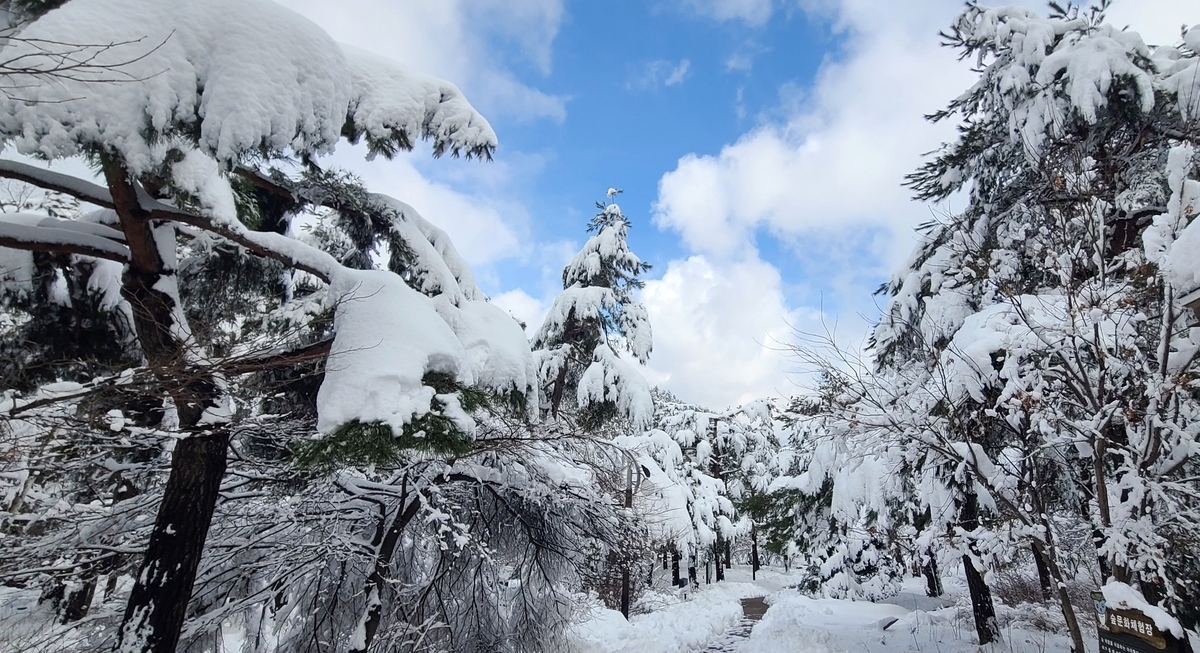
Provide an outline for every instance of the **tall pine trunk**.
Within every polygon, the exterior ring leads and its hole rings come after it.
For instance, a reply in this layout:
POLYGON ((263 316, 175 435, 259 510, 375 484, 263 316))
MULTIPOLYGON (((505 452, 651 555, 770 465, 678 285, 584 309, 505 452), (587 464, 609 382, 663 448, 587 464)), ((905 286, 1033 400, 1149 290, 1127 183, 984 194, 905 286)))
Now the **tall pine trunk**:
POLYGON ((183 437, 176 442, 172 455, 171 469, 150 537, 118 634, 117 649, 124 652, 175 653, 225 470, 230 433, 224 424, 201 424, 201 418, 219 399, 218 385, 211 372, 191 366, 195 355, 186 339, 186 325, 175 323, 183 314, 178 306, 174 262, 162 256, 175 251, 174 228, 156 225, 139 201, 139 190, 120 161, 106 155, 102 168, 131 257, 122 281, 122 294, 131 307, 135 329, 146 363, 173 403, 183 437))
POLYGON ((117 650, 126 651, 131 643, 145 653, 175 653, 225 469, 229 437, 227 431, 218 431, 206 436, 193 436, 177 442, 172 457, 171 472, 137 579, 128 600, 117 650))
MULTIPOLYGON (((971 555, 963 554, 963 560, 965 573, 972 605, 972 610, 979 643, 981 647, 1001 640, 1001 632, 995 616, 994 604, 990 590, 983 577, 980 570, 976 568, 971 555)), ((978 499, 974 491, 965 493, 959 516, 960 525, 966 532, 973 532, 979 525, 978 499)))

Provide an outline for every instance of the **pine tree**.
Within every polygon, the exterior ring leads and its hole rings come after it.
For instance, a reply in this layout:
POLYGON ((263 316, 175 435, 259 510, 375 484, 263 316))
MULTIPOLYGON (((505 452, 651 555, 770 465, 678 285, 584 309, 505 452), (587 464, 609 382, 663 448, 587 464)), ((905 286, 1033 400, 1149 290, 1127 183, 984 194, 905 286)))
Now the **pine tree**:
MULTIPOLYGON (((1104 5, 1088 10, 1054 5, 1048 19, 1024 8, 985 9, 971 3, 945 37, 949 44, 980 63, 980 81, 935 118, 960 120, 960 136, 909 179, 920 199, 942 199, 969 184, 969 206, 943 223, 925 226, 926 241, 886 289, 891 298, 873 340, 881 372, 894 376, 896 403, 936 417, 941 430, 911 429, 917 449, 937 454, 925 466, 952 466, 959 526, 966 534, 983 526, 986 513, 1021 524, 1032 537, 1024 541, 1052 578, 1077 651, 1084 647, 1059 566, 1057 529, 1047 514, 1072 515, 1092 523, 1103 576, 1138 584, 1150 602, 1178 607, 1181 586, 1160 561, 1170 558, 1168 541, 1194 528, 1169 517, 1188 505, 1185 475, 1192 399, 1178 375, 1188 375, 1194 360, 1171 352, 1192 351, 1185 334, 1191 318, 1180 311, 1160 269, 1162 247, 1177 238, 1181 224, 1170 220, 1168 151, 1196 138, 1194 107, 1197 59, 1189 47, 1147 47, 1137 34, 1104 24, 1104 5)), ((987 601, 976 601, 978 623, 987 622, 987 601)))
POLYGON ((621 190, 609 189, 607 203, 597 203, 598 212, 589 222, 587 230, 593 234, 563 270, 563 292, 557 296, 544 322, 533 339, 546 406, 556 418, 567 394, 576 394, 579 421, 587 428, 595 428, 618 415, 642 425, 648 422, 653 410, 648 386, 637 371, 619 358, 620 353, 630 353, 639 363, 646 364, 652 350, 652 336, 646 309, 632 294, 644 284, 638 276, 651 268, 629 250, 627 239, 630 223, 613 199, 621 190))
MULTIPOLYGON (((102 172, 103 186, 13 162, 2 162, 0 174, 107 208, 91 221, 28 213, 0 218, 0 246, 48 255, 78 289, 94 285, 105 292, 78 291, 79 301, 115 301, 108 312, 128 318, 130 352, 143 362, 105 375, 78 365, 73 373, 87 392, 145 379, 145 392, 156 399, 140 435, 172 434, 174 444, 157 509, 118 636, 128 650, 175 651, 225 474, 230 442, 239 435, 241 377, 324 361, 319 388, 290 386, 315 401, 316 426, 325 436, 309 448, 313 458, 370 460, 374 451, 386 459, 411 446, 445 454, 466 450, 477 431, 471 412, 487 394, 519 401, 533 390, 532 358, 520 329, 502 312, 487 304, 442 233, 404 205, 316 169, 313 157, 331 151, 340 137, 366 141, 372 153, 390 155, 423 137, 432 140, 434 153, 487 157, 496 143, 491 129, 451 84, 403 71, 365 53, 344 50, 317 27, 269 2, 109 3, 75 0, 30 21, 5 47, 5 55, 48 65, 5 74, 23 93, 0 100, 0 134, 17 149, 53 159, 82 155, 102 172), (313 247, 289 232, 291 216, 316 207, 334 211, 347 249, 313 247), (105 43, 94 59, 108 74, 55 75, 53 63, 74 43, 105 43), (389 270, 374 269, 367 253, 383 242, 390 248, 389 270), (276 170, 306 170, 297 179, 276 170)), ((55 297, 29 304, 29 314, 50 317, 55 297)), ((9 400, 27 409, 38 394, 9 400)))

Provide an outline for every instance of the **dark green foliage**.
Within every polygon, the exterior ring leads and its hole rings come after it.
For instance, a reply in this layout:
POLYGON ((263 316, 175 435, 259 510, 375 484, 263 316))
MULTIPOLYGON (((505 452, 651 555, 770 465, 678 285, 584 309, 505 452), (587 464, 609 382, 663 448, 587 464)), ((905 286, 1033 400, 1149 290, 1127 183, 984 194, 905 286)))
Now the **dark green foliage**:
POLYGON ((619 417, 620 413, 616 403, 612 401, 594 402, 578 411, 577 418, 578 425, 586 431, 594 431, 598 430, 607 423, 619 417))
MULTIPOLYGON (((389 467, 398 463, 406 451, 413 451, 450 457, 460 457, 469 453, 475 448, 475 439, 462 431, 454 421, 443 413, 447 405, 435 396, 432 411, 410 421, 398 434, 391 426, 381 423, 364 423, 356 420, 342 426, 330 434, 319 439, 302 441, 293 446, 293 463, 300 468, 328 472, 342 466, 362 467, 366 466, 389 467)), ((455 395, 466 414, 492 408, 524 411, 524 398, 520 393, 494 394, 472 387, 460 386, 450 374, 429 372, 421 380, 439 395, 455 395)))
POLYGON ((4 387, 27 391, 43 383, 65 380, 83 382, 137 362, 138 354, 132 340, 131 328, 118 313, 103 310, 99 296, 88 289, 88 280, 93 269, 92 263, 72 262, 70 258, 34 253, 35 271, 32 291, 22 294, 9 293, 0 302, 8 310, 23 317, 10 328, 0 332, 0 380, 4 387), (65 296, 54 289, 59 282, 59 273, 66 288, 65 296), (63 299, 62 303, 51 300, 52 295, 63 299))

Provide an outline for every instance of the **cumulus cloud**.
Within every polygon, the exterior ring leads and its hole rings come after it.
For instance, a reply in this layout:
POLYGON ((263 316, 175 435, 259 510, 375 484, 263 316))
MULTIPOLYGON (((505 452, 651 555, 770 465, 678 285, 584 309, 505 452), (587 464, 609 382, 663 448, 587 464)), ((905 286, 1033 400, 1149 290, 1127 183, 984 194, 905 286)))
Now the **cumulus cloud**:
MULTIPOLYGON (((847 9, 840 19, 856 26, 842 57, 825 63, 805 100, 781 120, 760 125, 714 155, 686 155, 660 182, 653 222, 660 227, 677 231, 694 251, 730 257, 751 246, 758 229, 783 237, 840 229, 853 230, 882 224, 900 234, 928 216, 926 207, 908 201, 908 193, 901 185, 904 175, 917 167, 923 154, 951 135, 947 126, 930 125, 922 116, 937 109, 970 83, 970 72, 936 41, 937 23, 912 25, 857 15, 847 9)), ((896 239, 905 246, 885 253, 893 262, 901 260, 912 240, 896 239)), ((949 10, 941 15, 946 23, 954 13, 949 10)))
POLYGON ((521 289, 515 289, 491 297, 491 302, 525 325, 526 336, 532 337, 544 320, 551 303, 534 298, 521 289))
POLYGON ((656 88, 661 85, 672 86, 682 83, 689 73, 691 65, 689 59, 685 58, 676 63, 666 60, 655 60, 644 65, 627 83, 627 88, 641 90, 656 88))
POLYGON ((805 326, 819 322, 819 314, 811 309, 791 309, 785 302, 779 270, 755 257, 736 261, 717 261, 699 255, 670 262, 662 279, 648 281, 641 293, 654 330, 654 349, 649 366, 642 370, 648 381, 668 389, 682 397, 717 409, 756 398, 790 391, 792 387, 786 375, 791 362, 773 347, 792 339, 790 324, 805 326))
POLYGON ((860 348, 868 323, 857 316, 873 309, 871 292, 913 248, 912 226, 929 218, 928 208, 912 201, 902 185, 904 175, 917 167, 923 154, 953 136, 949 126, 930 125, 922 116, 940 108, 972 82, 970 70, 938 43, 937 31, 952 19, 961 4, 951 0, 932 0, 900 6, 869 0, 810 0, 799 4, 813 17, 843 35, 841 49, 825 60, 811 88, 781 88, 781 104, 760 116, 759 124, 714 155, 687 154, 660 180, 653 221, 661 229, 675 231, 696 257, 671 262, 662 280, 646 287, 657 344, 653 378, 686 398, 718 404, 795 390, 794 363, 763 343, 794 341, 791 325, 805 332, 823 332, 822 303, 830 310, 829 324, 841 320, 843 345, 860 348), (789 278, 759 256, 756 241, 765 235, 777 239, 795 263, 785 268, 789 278), (802 269, 822 279, 792 278, 802 269), (822 296, 827 288, 837 296, 822 296))
MULTIPOLYGON (((938 34, 963 7, 958 0, 925 0, 897 3, 874 0, 793 0, 789 2, 690 0, 687 4, 698 13, 719 20, 739 19, 751 24, 764 23, 776 8, 798 7, 843 37, 841 48, 824 62, 811 88, 781 90, 781 105, 763 113, 757 126, 713 155, 688 154, 660 180, 653 221, 661 229, 674 230, 697 256, 671 262, 662 280, 646 287, 661 357, 654 361, 655 379, 683 396, 716 404, 790 388, 787 362, 779 355, 746 343, 778 334, 789 340, 788 321, 804 331, 820 332, 821 300, 841 317, 843 345, 860 347, 874 314, 871 292, 910 253, 915 242, 912 227, 930 218, 930 207, 911 201, 901 182, 940 143, 954 138, 950 125, 931 125, 922 116, 942 107, 975 80, 968 66, 939 44, 938 34), (796 256, 785 281, 796 286, 825 285, 835 296, 813 298, 814 292, 781 294, 781 271, 758 257, 756 238, 773 237, 796 256), (798 268, 812 273, 812 278, 790 278, 798 268), (729 280, 746 274, 740 287, 729 280)), ((1133 25, 1148 43, 1177 42, 1181 23, 1200 23, 1200 7, 1184 10, 1176 0, 1118 0, 1109 11, 1109 22, 1133 25)), ((743 62, 735 56, 727 60, 727 70, 739 70, 743 62)), ((1043 2, 1021 2, 1041 10, 1043 2)))
MULTIPOLYGON (((524 205, 505 191, 515 178, 532 174, 501 161, 489 163, 447 160, 431 161, 427 146, 423 145, 413 152, 402 154, 391 160, 379 158, 367 162, 367 150, 364 144, 352 146, 344 144, 331 156, 321 161, 324 166, 348 170, 359 176, 370 191, 389 195, 406 202, 434 224, 446 231, 460 253, 475 268, 523 255, 522 238, 528 231, 529 214, 524 205), (438 169, 438 175, 457 182, 452 184, 429 175, 422 166, 438 169)), ((487 275, 487 269, 475 272, 487 275)))

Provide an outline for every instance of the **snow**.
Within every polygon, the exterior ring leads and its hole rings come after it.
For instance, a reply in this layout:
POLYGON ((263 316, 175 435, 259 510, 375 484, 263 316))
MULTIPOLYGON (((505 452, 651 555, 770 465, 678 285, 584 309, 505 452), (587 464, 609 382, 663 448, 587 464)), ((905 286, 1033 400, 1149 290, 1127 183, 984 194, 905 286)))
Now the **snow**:
MULTIPOLYGON (((575 626, 572 633, 580 653, 669 653, 707 650, 746 653, 862 653, 906 653, 910 651, 941 651, 945 653, 972 653, 980 649, 974 642, 974 634, 964 580, 956 577, 945 578, 950 596, 933 600, 923 595, 923 579, 910 579, 894 602, 874 602, 810 597, 788 588, 801 580, 800 574, 764 566, 753 581, 748 567, 737 565, 726 571, 728 581, 683 590, 659 589, 668 579, 657 577, 656 586, 639 605, 651 607, 653 612, 632 615, 627 622, 618 611, 596 608, 587 620, 575 626), (769 610, 745 638, 728 636, 737 630, 742 617, 741 598, 764 596, 769 610)), ((1068 652, 1069 640, 1064 636, 1034 629, 1018 620, 1009 622, 1003 631, 1005 641, 999 649, 1019 653, 1068 652)), ((999 613, 1013 611, 1000 603, 999 613)))
MULTIPOLYGON (((443 295, 433 301, 434 308, 450 327, 465 349, 465 363, 476 383, 501 392, 515 390, 528 396, 536 391, 537 371, 523 329, 509 314, 489 302, 476 300, 465 300, 456 307, 443 295)), ((530 396, 530 406, 536 406, 536 396, 530 396)))
POLYGON ((130 255, 128 249, 123 243, 124 233, 103 225, 78 221, 53 218, 38 214, 11 213, 0 215, 0 238, 10 239, 14 242, 68 247, 83 248, 118 259, 127 259, 130 255))
POLYGON ((815 599, 787 591, 772 595, 769 600, 770 607, 761 622, 754 629, 742 650, 748 653, 771 653, 777 651, 820 652, 846 650, 853 650, 846 641, 861 638, 870 651, 878 650, 878 640, 886 639, 881 625, 906 616, 910 611, 896 605, 829 599, 815 599))
POLYGON ((1142 594, 1127 584, 1115 581, 1110 581, 1101 588, 1108 608, 1138 610, 1151 619, 1160 631, 1168 632, 1178 638, 1182 638, 1184 634, 1183 628, 1177 619, 1171 616, 1162 608, 1149 604, 1145 599, 1142 594))
POLYGON ((404 271, 413 277, 412 284, 419 290, 427 294, 447 294, 452 302, 457 305, 464 300, 485 300, 486 296, 479 290, 469 266, 457 251, 447 234, 424 218, 408 204, 382 194, 370 194, 371 200, 393 213, 394 217, 392 228, 408 247, 415 259, 411 269, 404 271))
POLYGON ((348 45, 342 45, 342 50, 347 60, 352 80, 352 97, 349 116, 356 131, 366 136, 369 142, 389 142, 404 143, 419 135, 433 139, 436 154, 443 151, 475 153, 482 147, 495 147, 496 136, 488 122, 470 106, 457 87, 448 82, 413 71, 374 54, 348 45))
POLYGON ((322 384, 317 397, 319 431, 328 432, 352 420, 386 423, 399 432, 413 418, 429 413, 435 390, 420 382, 426 372, 443 372, 468 385, 474 381, 468 364, 466 350, 451 328, 436 310, 431 299, 410 288, 396 275, 386 271, 342 269, 330 285, 330 298, 336 302, 335 335, 322 384))
POLYGON ((553 337, 563 332, 568 322, 572 317, 576 320, 581 321, 598 319, 604 311, 615 309, 616 300, 611 290, 605 287, 593 286, 586 287, 574 286, 564 290, 557 296, 542 325, 533 338, 535 347, 542 343, 550 341, 553 337))
POLYGON ((1133 79, 1138 91, 1139 105, 1143 113, 1152 110, 1155 102, 1152 78, 1147 72, 1132 63, 1131 56, 1149 57, 1149 51, 1136 32, 1121 31, 1105 24, 1091 38, 1076 40, 1065 39, 1056 51, 1045 58, 1038 70, 1036 80, 1042 86, 1050 85, 1061 73, 1073 107, 1079 111, 1089 123, 1096 123, 1098 109, 1106 104, 1109 90, 1115 78, 1122 77, 1133 79))
POLYGON ((606 402, 614 402, 620 414, 628 418, 636 428, 641 428, 650 423, 654 409, 649 385, 638 371, 617 356, 607 344, 601 343, 595 350, 593 360, 579 380, 577 401, 580 407, 606 402))
POLYGON ((742 619, 742 609, 738 599, 761 594, 761 589, 749 583, 726 582, 701 587, 692 599, 672 604, 661 610, 642 615, 632 615, 628 622, 618 611, 600 609, 592 619, 578 626, 574 632, 581 653, 680 653, 699 650, 737 624, 742 619))
POLYGON ((293 12, 267 0, 75 0, 42 16, 4 49, 7 60, 25 56, 28 66, 53 68, 53 56, 38 52, 36 43, 53 42, 88 46, 98 68, 83 70, 68 78, 39 75, 8 75, 7 84, 23 91, 0 102, 0 131, 24 153, 59 158, 79 154, 81 146, 102 145, 118 151, 135 174, 151 171, 163 163, 166 152, 146 136, 170 131, 175 124, 195 124, 200 150, 228 166, 245 154, 263 151, 321 155, 334 149, 349 118, 367 137, 405 148, 418 137, 431 137, 437 152, 484 154, 496 145, 494 132, 452 85, 409 72, 386 61, 355 50, 348 54, 319 27, 293 12), (110 49, 93 45, 115 43, 110 49))
POLYGON ((34 272, 34 266, 33 255, 31 251, 0 247, 0 295, 10 292, 29 292, 32 288, 32 280, 34 272))

